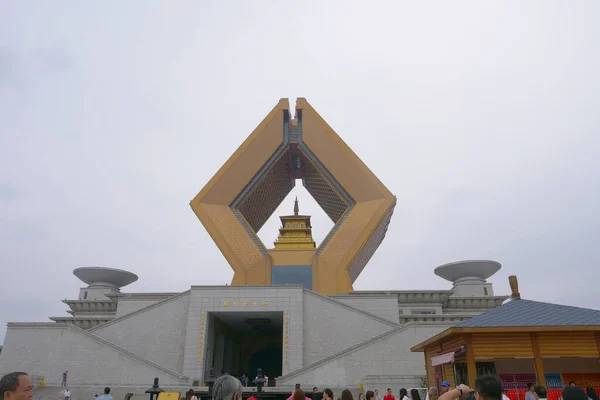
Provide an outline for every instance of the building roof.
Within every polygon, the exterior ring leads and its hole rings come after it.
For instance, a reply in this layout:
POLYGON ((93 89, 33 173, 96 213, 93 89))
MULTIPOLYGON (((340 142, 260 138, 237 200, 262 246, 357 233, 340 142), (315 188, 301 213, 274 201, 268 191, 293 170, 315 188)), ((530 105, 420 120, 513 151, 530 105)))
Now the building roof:
POLYGON ((433 345, 443 339, 447 340, 451 336, 469 333, 491 333, 500 330, 504 332, 530 332, 551 331, 562 332, 574 330, 586 330, 600 332, 600 310, 588 309, 520 299, 516 299, 461 323, 446 330, 410 348, 412 352, 424 351, 425 347, 433 345))
POLYGON ((600 325, 600 311, 596 310, 520 299, 518 300, 513 300, 501 306, 486 312, 461 323, 457 327, 462 328, 495 327, 546 326, 581 326, 600 325))

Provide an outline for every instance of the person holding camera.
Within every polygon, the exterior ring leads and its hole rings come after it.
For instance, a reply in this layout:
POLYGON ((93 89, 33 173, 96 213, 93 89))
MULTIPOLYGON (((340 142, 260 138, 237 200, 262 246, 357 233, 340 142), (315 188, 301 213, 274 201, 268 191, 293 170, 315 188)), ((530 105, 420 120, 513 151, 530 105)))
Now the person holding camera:
POLYGON ((462 384, 455 388, 449 390, 438 398, 438 400, 455 400, 459 398, 471 400, 502 400, 502 392, 503 388, 502 383, 498 377, 494 375, 485 375, 476 379, 475 384, 475 388, 473 389, 466 385, 462 384))

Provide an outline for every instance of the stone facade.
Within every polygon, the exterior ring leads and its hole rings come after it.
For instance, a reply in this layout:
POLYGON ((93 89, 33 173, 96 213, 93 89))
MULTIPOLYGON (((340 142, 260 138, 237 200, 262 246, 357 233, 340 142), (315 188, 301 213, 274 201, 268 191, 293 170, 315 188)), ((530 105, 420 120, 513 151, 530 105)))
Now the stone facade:
MULTIPOLYGON (((358 387, 366 376, 373 376, 394 375, 398 387, 390 386, 393 382, 388 382, 388 387, 393 388, 396 394, 401 387, 418 387, 418 383, 425 370, 422 354, 411 353, 409 348, 421 338, 428 338, 448 328, 449 324, 410 324, 394 328, 385 333, 312 364, 279 379, 278 383, 288 386, 293 383, 300 383, 304 386, 308 386, 314 383, 339 387, 358 387)), ((350 330, 343 326, 336 331, 341 332, 350 330)))
POLYGON ((289 319, 288 336, 288 362, 283 364, 283 374, 299 369, 303 366, 303 356, 302 352, 303 344, 303 290, 301 286, 278 287, 279 286, 243 287, 227 286, 223 287, 205 286, 192 286, 190 293, 190 298, 184 355, 184 374, 192 380, 203 382, 205 374, 209 368, 205 367, 207 342, 207 314, 213 312, 280 312, 289 319))
POLYGON ((176 373, 136 355, 130 351, 98 338, 93 335, 70 324, 46 323, 10 323, 8 327, 0 360, 0 373, 23 370, 30 374, 43 376, 47 385, 59 385, 64 371, 69 370, 69 385, 127 385, 133 383, 148 383, 155 376, 166 384, 181 384, 186 381, 176 373))
MULTIPOLYGON (((219 373, 231 367, 223 358, 215 358, 215 350, 225 354, 223 341, 216 343, 211 317, 228 315, 249 316, 261 314, 278 315, 282 322, 282 376, 275 378, 278 389, 287 390, 295 384, 357 389, 361 382, 365 388, 394 388, 418 386, 425 372, 422 355, 410 352, 410 347, 440 332, 448 327, 501 304, 505 297, 454 297, 452 291, 351 292, 345 295, 323 296, 299 286, 192 286, 189 291, 177 294, 145 294, 107 293, 105 299, 86 300, 103 305, 96 308, 96 313, 114 312, 116 318, 87 330, 78 329, 75 322, 67 323, 9 323, 0 360, 0 373, 17 369, 45 377, 47 384, 59 384, 62 371, 69 370, 70 385, 147 385, 157 376, 164 385, 202 385, 208 369, 216 366, 219 373)), ((74 300, 65 302, 79 313, 90 312, 93 305, 74 300)))
POLYGON ((171 370, 181 373, 183 369, 184 346, 188 316, 188 307, 190 299, 190 292, 183 293, 111 321, 105 324, 89 330, 89 332, 101 338, 123 347, 147 359, 160 364, 171 370), (159 344, 155 346, 148 345, 151 343, 159 344))
POLYGON ((304 353, 304 365, 309 365, 339 352, 349 347, 366 341, 393 328, 397 327, 397 323, 393 323, 349 306, 312 292, 305 291, 303 297, 304 353))

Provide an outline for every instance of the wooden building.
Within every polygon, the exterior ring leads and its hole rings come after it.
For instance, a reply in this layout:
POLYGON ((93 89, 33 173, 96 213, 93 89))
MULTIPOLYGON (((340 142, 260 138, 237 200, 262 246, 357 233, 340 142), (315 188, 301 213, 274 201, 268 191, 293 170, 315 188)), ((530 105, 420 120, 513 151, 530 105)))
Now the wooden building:
POLYGON ((534 382, 549 389, 549 400, 560 397, 560 389, 572 381, 582 387, 592 386, 600 390, 600 311, 520 299, 516 277, 510 277, 513 294, 509 302, 449 329, 413 347, 412 352, 424 352, 428 385, 439 387, 443 380, 449 381, 452 385, 465 384, 473 386, 477 376, 489 373, 498 374, 512 399, 521 399, 528 382, 534 382))

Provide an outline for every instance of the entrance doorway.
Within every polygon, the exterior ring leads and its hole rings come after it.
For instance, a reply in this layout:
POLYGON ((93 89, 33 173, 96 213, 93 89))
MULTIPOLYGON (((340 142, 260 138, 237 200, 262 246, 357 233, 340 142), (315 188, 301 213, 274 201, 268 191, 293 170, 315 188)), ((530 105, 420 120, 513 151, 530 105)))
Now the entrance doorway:
POLYGON ((207 343, 205 366, 207 371, 213 368, 217 376, 229 374, 240 378, 244 373, 249 379, 249 386, 255 378, 258 367, 262 369, 264 374, 268 376, 270 385, 274 385, 274 378, 282 375, 283 312, 270 312, 250 311, 248 312, 208 312, 207 343))

